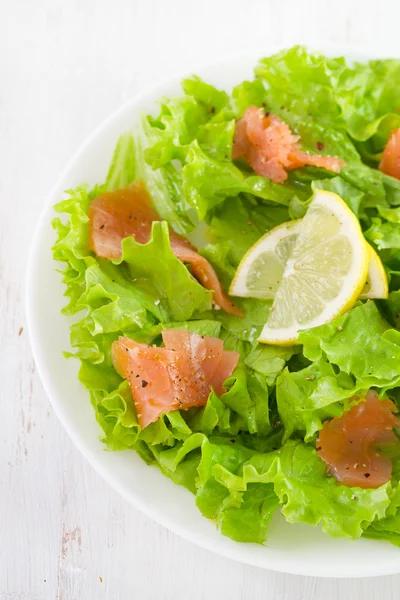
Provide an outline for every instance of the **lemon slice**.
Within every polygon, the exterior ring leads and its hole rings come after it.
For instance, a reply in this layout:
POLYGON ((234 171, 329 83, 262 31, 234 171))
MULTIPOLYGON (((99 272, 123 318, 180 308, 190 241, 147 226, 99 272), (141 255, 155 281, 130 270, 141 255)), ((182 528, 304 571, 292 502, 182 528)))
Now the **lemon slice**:
POLYGON ((388 282, 386 273, 380 258, 374 249, 367 243, 370 259, 368 273, 366 282, 360 294, 360 299, 384 299, 388 297, 388 282))
MULTIPOLYGON (((228 293, 234 296, 268 299, 274 299, 282 278, 287 261, 291 255, 301 227, 302 219, 285 222, 265 234, 248 251, 240 262, 228 293)), ((358 299, 384 299, 388 297, 388 282, 385 270, 380 257, 366 241, 370 258, 368 273, 366 282, 358 299)))
POLYGON ((269 231, 256 242, 243 257, 237 269, 228 293, 233 296, 269 299, 273 299, 281 282, 286 264, 291 255, 301 229, 301 220, 286 222, 269 231))
POLYGON ((351 307, 357 299, 366 282, 369 260, 369 253, 358 220, 342 199, 336 194, 321 190, 315 194, 303 219, 296 243, 285 267, 281 283, 278 287, 268 321, 262 331, 259 342, 280 345, 290 345, 296 341, 300 330, 314 327, 328 322, 351 307))

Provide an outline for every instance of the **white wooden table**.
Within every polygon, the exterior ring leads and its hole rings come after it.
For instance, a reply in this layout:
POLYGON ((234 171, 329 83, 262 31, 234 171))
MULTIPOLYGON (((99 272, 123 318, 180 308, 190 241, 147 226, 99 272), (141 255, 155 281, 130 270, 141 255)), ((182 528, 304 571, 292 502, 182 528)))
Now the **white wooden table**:
POLYGON ((194 3, 189 0, 68 0, 0 0, 0 499, 0 600, 203 600, 270 600, 399 599, 400 576, 366 580, 327 580, 287 576, 244 566, 203 551, 155 524, 117 495, 88 465, 69 440, 53 412, 36 373, 28 341, 24 312, 24 278, 27 255, 35 223, 48 191, 63 166, 87 135, 128 97, 158 80, 202 62, 269 43, 324 40, 370 44, 398 42, 399 0, 202 0, 194 3))

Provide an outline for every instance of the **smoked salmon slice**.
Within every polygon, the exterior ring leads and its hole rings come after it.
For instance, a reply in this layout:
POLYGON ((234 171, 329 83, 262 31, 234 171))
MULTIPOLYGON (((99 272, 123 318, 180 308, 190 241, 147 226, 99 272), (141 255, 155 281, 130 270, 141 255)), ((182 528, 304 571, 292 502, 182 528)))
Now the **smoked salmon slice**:
POLYGON ((142 429, 159 418, 162 413, 167 413, 178 409, 205 406, 212 387, 219 396, 225 392, 224 383, 232 374, 239 360, 238 352, 224 350, 222 340, 192 333, 182 329, 163 330, 162 335, 165 348, 161 348, 139 343, 122 336, 112 344, 112 358, 114 366, 120 375, 128 380, 136 408, 139 425, 142 429))
POLYGON ((319 438, 317 442, 317 451, 319 455, 327 464, 333 476, 341 483, 349 487, 374 488, 379 487, 390 480, 392 469, 392 459, 382 451, 382 447, 393 445, 399 440, 393 431, 394 427, 400 426, 400 422, 393 413, 397 412, 396 406, 388 399, 380 400, 378 394, 371 390, 367 393, 365 400, 354 406, 340 417, 325 422, 319 434, 319 438))
POLYGON ((232 158, 237 159, 241 158, 251 166, 256 173, 278 183, 284 182, 288 176, 287 171, 307 165, 317 166, 338 173, 345 162, 335 157, 309 154, 300 149, 300 136, 293 134, 288 125, 276 115, 267 113, 255 106, 250 106, 246 110, 241 119, 237 121, 235 128, 232 158))
POLYGON ((379 170, 386 174, 396 178, 400 180, 400 128, 395 130, 391 134, 383 152, 381 161, 379 165, 379 170))
MULTIPOLYGON (((89 218, 89 247, 99 257, 111 259, 119 259, 122 255, 121 241, 128 236, 133 236, 137 242, 144 244, 150 239, 153 221, 161 221, 160 217, 152 207, 150 198, 144 186, 140 181, 128 187, 111 192, 102 193, 91 202, 88 212, 89 218)), ((170 241, 172 251, 179 260, 190 265, 191 272, 206 289, 214 291, 214 303, 227 312, 237 316, 243 316, 242 312, 234 305, 224 291, 212 266, 184 237, 176 233, 170 228, 170 241)))

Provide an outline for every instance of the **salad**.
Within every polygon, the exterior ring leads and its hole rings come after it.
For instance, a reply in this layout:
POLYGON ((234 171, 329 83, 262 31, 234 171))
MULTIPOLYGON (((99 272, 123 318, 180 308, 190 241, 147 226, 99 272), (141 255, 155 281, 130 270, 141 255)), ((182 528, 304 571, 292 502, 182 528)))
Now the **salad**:
POLYGON ((168 477, 192 492, 201 514, 214 521, 224 535, 241 542, 266 542, 271 518, 279 510, 289 523, 308 523, 335 537, 366 537, 400 544, 400 307, 400 60, 382 60, 348 64, 344 58, 328 58, 297 46, 259 61, 252 80, 239 83, 229 94, 194 76, 183 81, 181 97, 161 99, 159 115, 143 116, 133 131, 120 136, 106 179, 91 189, 86 184, 68 192, 68 197, 56 205, 54 259, 61 262, 68 303, 62 313, 75 316, 70 333, 72 351, 65 354, 80 359, 79 379, 89 392, 104 443, 110 451, 133 450, 168 477))

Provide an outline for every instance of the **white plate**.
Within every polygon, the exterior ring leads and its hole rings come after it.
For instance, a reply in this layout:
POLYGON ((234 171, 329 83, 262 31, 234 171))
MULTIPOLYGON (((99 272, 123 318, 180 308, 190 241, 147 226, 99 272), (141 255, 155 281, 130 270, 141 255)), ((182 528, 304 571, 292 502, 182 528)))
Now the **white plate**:
MULTIPOLYGON (((169 96, 180 93, 179 78, 133 98, 100 126, 73 157, 51 192, 37 229, 31 250, 27 282, 27 314, 33 352, 42 381, 56 413, 70 436, 87 459, 114 488, 146 514, 174 532, 206 549, 251 565, 288 573, 316 576, 339 577, 356 577, 400 573, 400 549, 385 543, 363 540, 353 541, 329 538, 318 529, 303 525, 290 525, 278 514, 269 527, 267 545, 237 543, 221 535, 212 522, 203 517, 195 506, 194 497, 185 489, 175 485, 156 468, 147 466, 135 452, 106 452, 99 438, 99 430, 87 392, 78 382, 78 361, 64 359, 62 351, 69 348, 69 327, 71 320, 61 315, 60 310, 65 303, 60 275, 56 272, 50 249, 55 239, 50 223, 53 217, 52 206, 63 198, 63 192, 82 183, 94 184, 103 181, 117 140, 120 134, 131 129, 140 111, 146 113, 156 110, 156 101, 162 96, 169 96)), ((194 71, 202 77, 218 86, 229 90, 244 79, 252 77, 252 68, 261 56, 270 54, 277 50, 267 46, 258 53, 194 71)), ((350 57, 362 58, 363 54, 353 48, 333 47, 321 47, 329 55, 344 54, 350 57)))

